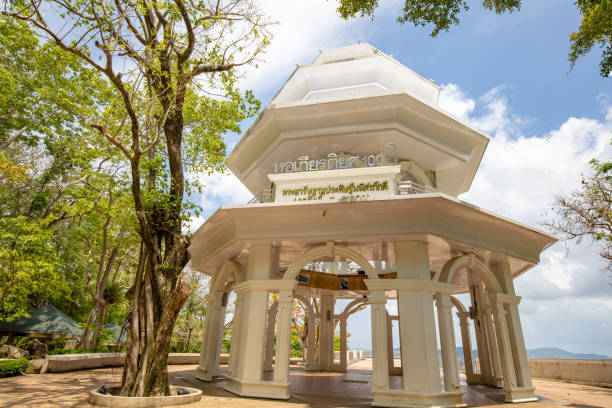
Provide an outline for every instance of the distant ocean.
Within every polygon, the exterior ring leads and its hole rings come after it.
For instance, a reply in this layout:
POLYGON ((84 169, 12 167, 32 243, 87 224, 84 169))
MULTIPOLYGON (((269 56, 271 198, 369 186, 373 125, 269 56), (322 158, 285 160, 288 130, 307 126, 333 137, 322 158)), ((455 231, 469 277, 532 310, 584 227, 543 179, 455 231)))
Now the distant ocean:
MULTIPOLYGON (((607 355, 577 353, 573 353, 559 348, 550 347, 544 348, 528 349, 527 351, 528 357, 533 358, 570 359, 610 359, 607 355)), ((463 347, 457 347, 457 353, 459 358, 463 360, 463 347)), ((394 357, 400 358, 400 348, 394 348, 394 357)), ((371 351, 368 350, 364 352, 366 356, 371 356, 371 351)), ((476 349, 473 352, 474 357, 478 357, 478 353, 476 349)), ((439 354, 442 352, 438 349, 439 354)))

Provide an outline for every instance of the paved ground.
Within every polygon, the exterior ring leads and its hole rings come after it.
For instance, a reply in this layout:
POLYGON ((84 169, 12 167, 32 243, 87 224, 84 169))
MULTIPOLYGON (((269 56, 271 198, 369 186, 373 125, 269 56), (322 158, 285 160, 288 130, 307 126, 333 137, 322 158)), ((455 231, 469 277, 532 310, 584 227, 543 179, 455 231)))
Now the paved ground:
MULTIPOLYGON (((201 402, 188 405, 193 408, 206 408, 210 407, 231 408, 245 407, 250 408, 300 408, 367 407, 370 403, 371 371, 353 369, 346 373, 331 373, 307 372, 301 369, 292 369, 290 377, 290 391, 292 398, 288 401, 275 401, 245 398, 239 398, 223 390, 225 382, 222 378, 207 384, 194 379, 196 365, 169 366, 172 384, 201 388, 205 394, 201 402)), ((87 391, 103 385, 108 386, 117 385, 121 378, 121 368, 107 368, 66 373, 31 375, 0 379, 0 407, 92 407, 87 402, 87 391)), ((563 406, 592 408, 597 407, 608 408, 612 407, 612 389, 592 387, 549 380, 534 380, 540 402, 521 404, 519 408, 549 408, 563 406)), ((469 406, 487 406, 492 408, 503 404, 503 392, 497 389, 483 386, 468 387, 464 385, 465 399, 469 406)), ((392 377, 392 383, 399 384, 399 377, 392 377)))

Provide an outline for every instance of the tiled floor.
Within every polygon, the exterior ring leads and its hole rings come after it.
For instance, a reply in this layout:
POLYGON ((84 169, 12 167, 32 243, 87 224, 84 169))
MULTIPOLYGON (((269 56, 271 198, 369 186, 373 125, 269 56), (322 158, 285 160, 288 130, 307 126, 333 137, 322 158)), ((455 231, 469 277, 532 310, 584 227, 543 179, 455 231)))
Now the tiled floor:
MULTIPOLYGON (((290 375, 290 392, 292 396, 289 401, 275 401, 237 397, 223 390, 225 383, 222 377, 207 384, 195 379, 196 366, 170 366, 171 384, 195 387, 203 389, 204 395, 201 402, 187 405, 194 408, 213 407, 231 408, 242 407, 262 408, 267 407, 282 407, 291 408, 366 407, 370 405, 371 372, 367 370, 350 370, 346 373, 308 372, 299 368, 292 368, 290 375)), ((109 386, 118 384, 121 379, 121 368, 108 368, 56 374, 26 375, 0 380, 0 407, 91 407, 87 402, 87 391, 103 385, 109 386)), ((543 408, 565 406, 590 408, 595 407, 612 407, 612 390, 608 389, 544 380, 534 380, 541 401, 537 403, 520 404, 520 408, 536 407, 543 408)), ((483 386, 472 386, 468 387, 463 384, 465 393, 464 400, 469 406, 496 406, 503 405, 503 391, 483 386)), ((402 377, 392 376, 392 383, 399 385, 402 377)))

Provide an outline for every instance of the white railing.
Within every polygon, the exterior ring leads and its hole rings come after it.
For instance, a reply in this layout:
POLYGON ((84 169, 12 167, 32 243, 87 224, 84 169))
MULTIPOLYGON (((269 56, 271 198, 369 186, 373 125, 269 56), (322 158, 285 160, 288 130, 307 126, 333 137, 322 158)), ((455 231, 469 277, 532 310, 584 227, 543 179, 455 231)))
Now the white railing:
POLYGON ((420 184, 410 181, 399 181, 396 186, 396 195, 413 195, 418 194, 435 193, 439 191, 433 187, 428 186, 420 184))
POLYGON ((274 202, 274 190, 272 189, 266 189, 261 191, 250 200, 249 200, 248 204, 265 203, 269 203, 274 202))

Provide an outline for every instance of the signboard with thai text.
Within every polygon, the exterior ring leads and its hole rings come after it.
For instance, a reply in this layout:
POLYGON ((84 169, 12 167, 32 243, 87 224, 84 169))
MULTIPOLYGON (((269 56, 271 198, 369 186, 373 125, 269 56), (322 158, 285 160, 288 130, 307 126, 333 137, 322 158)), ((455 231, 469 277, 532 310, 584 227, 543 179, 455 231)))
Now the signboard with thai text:
POLYGON ((396 182, 400 172, 400 166, 386 166, 374 168, 355 168, 313 173, 308 172, 275 174, 269 174, 268 178, 275 184, 275 202, 294 203, 309 203, 325 201, 351 201, 377 199, 383 198, 394 194, 396 182))

